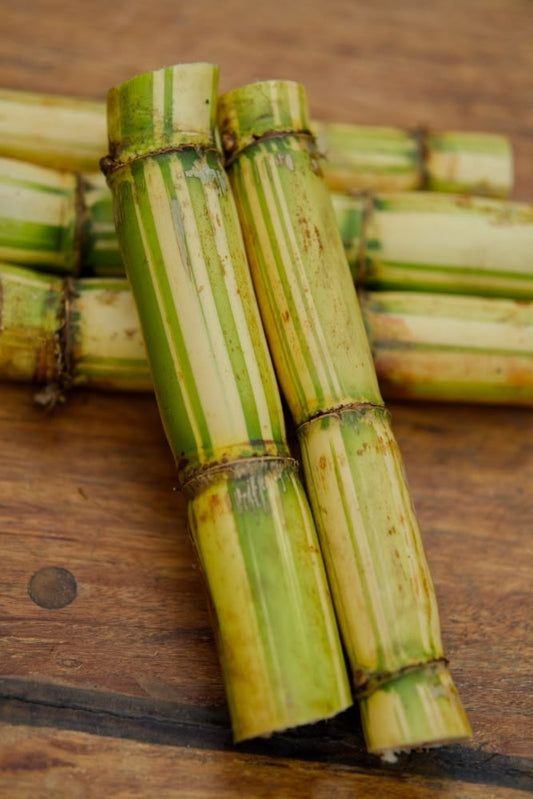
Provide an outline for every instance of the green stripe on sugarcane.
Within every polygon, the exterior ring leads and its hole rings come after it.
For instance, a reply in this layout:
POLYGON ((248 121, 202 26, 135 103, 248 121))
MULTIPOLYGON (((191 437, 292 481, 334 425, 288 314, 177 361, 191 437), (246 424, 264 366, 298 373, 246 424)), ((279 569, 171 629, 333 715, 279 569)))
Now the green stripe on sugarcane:
POLYGON ((372 289, 400 289, 478 294, 523 299, 533 299, 533 206, 523 203, 423 192, 374 195, 370 198, 334 196, 334 205, 338 225, 356 282, 372 289))
POLYGON ((298 83, 271 81, 247 86, 224 95, 219 102, 219 123, 259 304, 279 381, 297 428, 307 489, 316 521, 344 644, 351 665, 354 687, 361 701, 365 737, 370 751, 388 755, 396 751, 468 738, 470 727, 445 667, 435 595, 399 452, 380 395, 370 349, 330 197, 305 117, 305 91, 298 83), (403 715, 399 728, 388 723, 400 707, 403 715), (286 124, 292 108, 298 109, 291 127, 286 124), (279 109, 280 97, 286 102, 283 110, 279 109))
POLYGON ((235 206, 219 152, 214 147, 214 115, 217 70, 209 64, 193 64, 167 68, 110 90, 108 101, 110 156, 104 163, 112 192, 119 241, 142 327, 162 420, 178 469, 178 478, 188 497, 189 522, 214 607, 215 627, 236 741, 333 716, 351 703, 343 655, 311 512, 287 445, 280 396, 256 302, 235 206))

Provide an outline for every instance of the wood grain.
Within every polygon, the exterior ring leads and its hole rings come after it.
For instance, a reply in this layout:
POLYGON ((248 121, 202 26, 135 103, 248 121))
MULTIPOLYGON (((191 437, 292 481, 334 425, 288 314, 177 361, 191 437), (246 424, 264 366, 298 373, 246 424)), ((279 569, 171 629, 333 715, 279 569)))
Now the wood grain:
MULTIPOLYGON (((225 699, 201 580, 185 524, 185 502, 175 487, 175 471, 152 397, 75 392, 50 414, 35 406, 30 386, 0 385, 0 636, 0 794, 12 797, 65 795, 270 796, 515 797, 533 789, 531 592, 533 507, 533 414, 527 409, 398 403, 391 405, 394 429, 402 450, 439 599, 445 648, 475 731, 468 745, 412 754, 387 767, 365 752, 356 708, 327 723, 235 748, 231 742, 225 699), (45 566, 68 570, 76 580, 76 595, 65 607, 45 608, 33 601, 28 591, 31 577, 45 566)), ((179 61, 208 60, 221 64, 221 90, 260 78, 287 77, 306 83, 314 116, 372 124, 493 130, 510 136, 516 153, 516 198, 533 200, 533 12, 529 0, 438 0, 432 3, 352 0, 271 1, 268 6, 201 0, 187 6, 166 0, 74 3, 63 0, 34 0, 5 7, 0 48, 1 84, 7 87, 103 98, 108 87, 138 72, 179 61)))

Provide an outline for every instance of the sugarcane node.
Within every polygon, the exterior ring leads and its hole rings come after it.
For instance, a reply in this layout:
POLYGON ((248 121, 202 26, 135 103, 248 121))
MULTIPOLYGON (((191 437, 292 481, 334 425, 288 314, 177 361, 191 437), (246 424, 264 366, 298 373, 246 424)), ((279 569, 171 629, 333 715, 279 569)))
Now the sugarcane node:
POLYGON ((426 126, 417 126, 409 132, 417 146, 417 168, 419 173, 418 188, 423 191, 428 190, 430 181, 429 180, 428 162, 429 148, 428 142, 430 131, 426 126))
POLYGON ((71 278, 66 278, 63 283, 62 292, 62 304, 60 314, 59 325, 57 335, 57 380, 58 384, 62 390, 68 390, 72 384, 73 362, 73 356, 71 342, 71 316, 72 298, 75 293, 75 281, 71 278))
POLYGON ((306 140, 311 143, 316 151, 316 155, 320 156, 316 147, 316 140, 314 134, 308 130, 301 130, 293 129, 281 130, 275 129, 258 134, 251 134, 251 140, 244 144, 238 148, 236 137, 232 134, 222 134, 221 139, 224 145, 224 137, 227 136, 234 142, 233 148, 229 151, 224 148, 225 156, 225 169, 228 170, 240 155, 265 141, 277 139, 282 139, 291 136, 306 140))
POLYGON ((216 147, 196 144, 186 144, 174 145, 166 147, 157 148, 122 159, 115 159, 110 155, 106 156, 100 160, 100 169, 106 178, 111 174, 121 168, 135 162, 147 159, 152 159, 161 156, 165 156, 169 154, 182 152, 195 151, 200 155, 204 155, 210 152, 219 154, 219 150, 216 147))
POLYGON ((361 402, 355 401, 319 411, 310 416, 302 422, 296 427, 296 432, 300 431, 317 420, 329 417, 333 417, 341 420, 343 414, 353 412, 362 415, 373 410, 379 410, 386 418, 390 418, 391 414, 390 410, 383 404, 375 403, 368 401, 361 402))
POLYGON ((255 462, 260 462, 266 464, 274 465, 278 464, 280 468, 289 468, 297 474, 300 468, 298 460, 290 456, 270 456, 260 454, 247 458, 210 464, 186 479, 181 483, 180 487, 186 497, 191 499, 208 485, 214 479, 221 474, 231 474, 232 477, 247 476, 249 464, 255 462))
POLYGON ((435 666, 441 665, 445 667, 449 667, 449 661, 445 656, 417 662, 391 672, 380 672, 370 673, 363 670, 353 672, 352 676, 355 696, 359 699, 369 696, 381 687, 410 673, 424 669, 429 669, 435 666))

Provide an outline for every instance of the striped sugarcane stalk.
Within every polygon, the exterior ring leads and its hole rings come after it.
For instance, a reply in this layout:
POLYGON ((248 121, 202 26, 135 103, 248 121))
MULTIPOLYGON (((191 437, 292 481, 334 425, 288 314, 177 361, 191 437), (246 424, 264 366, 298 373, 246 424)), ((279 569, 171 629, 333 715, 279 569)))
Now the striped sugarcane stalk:
MULTIPOLYGON (((389 288, 470 293, 533 299, 533 207, 525 203, 418 192, 408 192, 384 195, 333 195, 336 218, 356 283, 371 288, 389 288)), ((102 175, 87 173, 78 176, 0 157, 0 260, 61 273, 103 276, 124 274, 114 226, 111 195, 102 175)))
MULTIPOLYGON (((323 169, 326 181, 332 190, 346 192, 424 189, 502 197, 508 196, 513 186, 513 155, 510 142, 506 137, 492 133, 462 132, 431 133, 423 130, 409 131, 394 128, 315 120, 310 125, 324 156, 323 169)), ((0 89, 0 155, 17 158, 53 168, 81 171, 96 171, 106 143, 105 104, 97 101, 0 89)))
POLYGON ((424 192, 406 192, 371 196, 334 195, 333 200, 337 222, 355 282, 370 289, 397 289, 507 297, 518 299, 533 299, 533 206, 525 203, 424 192))
POLYGON ((296 427, 307 489, 316 521, 354 687, 359 703, 368 750, 392 758, 396 751, 463 740, 470 735, 469 725, 444 659, 436 599, 399 452, 379 390, 368 341, 335 218, 330 195, 322 175, 314 139, 310 135, 305 91, 298 83, 268 80, 223 94, 219 102, 219 126, 261 312, 279 381, 296 427))
MULTIPOLYGON (((533 405, 533 302, 416 292, 381 292, 359 291, 361 308, 381 391, 385 398, 524 405, 533 405)), ((84 387, 112 391, 154 391, 145 353, 136 308, 127 279, 99 278, 64 279, 0 263, 0 380, 18 380, 49 385, 39 396, 53 398, 70 387, 84 387)))
POLYGON ((376 127, 334 122, 313 122, 312 129, 320 150, 325 157, 322 167, 326 182, 332 191, 347 193, 366 191, 375 192, 393 192, 415 190, 472 194, 504 198, 509 196, 513 186, 513 155, 509 140, 498 134, 471 132, 456 132, 432 133, 422 130, 411 132, 389 127, 376 127))
POLYGON ((114 227, 111 196, 103 175, 96 173, 75 173, 50 169, 14 159, 0 158, 0 260, 62 274, 99 274, 114 275, 124 273, 114 227))
POLYGON ((213 604, 216 634, 236 741, 329 717, 352 703, 342 651, 311 511, 287 444, 280 397, 253 290, 234 201, 215 140, 214 123, 218 71, 210 64, 184 64, 141 75, 111 89, 108 95, 108 126, 110 154, 102 163, 113 195, 117 233, 143 331, 163 425, 177 465, 178 480, 188 499, 188 522, 213 604))

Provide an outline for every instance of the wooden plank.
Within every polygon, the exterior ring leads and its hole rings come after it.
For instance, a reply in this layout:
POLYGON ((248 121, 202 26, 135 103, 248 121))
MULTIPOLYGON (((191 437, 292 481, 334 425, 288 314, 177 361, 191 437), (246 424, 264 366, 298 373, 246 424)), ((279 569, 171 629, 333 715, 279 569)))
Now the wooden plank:
POLYGON ((392 799, 430 799, 434 797, 458 797, 466 799, 518 799, 529 795, 526 790, 510 787, 479 785, 469 782, 405 774, 399 776, 384 769, 376 776, 332 764, 320 765, 296 759, 284 761, 265 755, 244 755, 237 751, 215 752, 191 746, 177 754, 175 747, 97 737, 84 733, 20 727, 0 726, 0 791, 6 796, 41 798, 49 796, 75 796, 80 798, 108 795, 119 798, 135 796, 226 797, 328 797, 354 797, 365 799, 386 796, 392 799))
MULTIPOLYGON (((11 679, 4 687, 4 697, 58 706, 63 692, 70 705, 105 708, 113 694, 145 699, 141 712, 172 721, 187 717, 208 725, 213 719, 227 731, 224 697, 200 579, 185 528, 183 497, 173 490, 174 470, 152 397, 74 393, 51 416, 34 407, 28 387, 3 386, 0 425, 8 456, 0 465, 0 543, 4 554, 4 646, 0 652, 0 674, 11 679), (77 580, 77 597, 64 608, 46 609, 34 603, 27 592, 31 576, 45 565, 68 569, 77 580), (78 697, 68 689, 82 689, 101 693, 78 697), (50 684, 50 690, 36 694, 31 684, 50 684)), ((530 456, 531 413, 528 409, 472 408, 464 406, 398 404, 391 406, 394 428, 402 449, 439 598, 446 649, 475 729, 473 748, 520 758, 531 754, 530 699, 527 686, 531 676, 525 634, 530 615, 527 600, 530 584, 529 542, 525 533, 533 523, 529 486, 533 478, 533 461, 530 456)), ((342 735, 349 735, 357 751, 355 762, 366 763, 357 720, 351 714, 341 726, 342 735)), ((131 703, 117 704, 117 713, 127 717, 131 703)))
MULTIPOLYGON (((420 521, 439 600, 446 650, 475 731, 471 744, 411 755, 388 768, 365 753, 356 708, 332 721, 240 747, 232 746, 223 689, 202 586, 186 528, 184 499, 175 489, 174 468, 152 397, 74 393, 50 415, 34 406, 30 386, 0 385, 0 637, 0 794, 17 797, 59 794, 124 796, 147 793, 168 795, 407 796, 519 796, 531 788, 532 743, 531 532, 533 521, 533 418, 531 410, 397 403, 390 407, 420 521), (74 577, 76 589, 63 580, 66 571, 74 577)), ((465 0, 461 3, 382 0, 313 0, 301 5, 272 0, 264 11, 236 2, 183 4, 154 0, 149 8, 130 2, 75 4, 62 0, 37 0, 3 9, 0 54, 3 86, 103 98, 108 87, 139 72, 177 61, 208 59, 221 65, 221 90, 259 78, 287 77, 306 83, 314 116, 370 124, 495 131, 509 135, 515 148, 516 198, 533 199, 533 16, 527 0, 465 0)))

